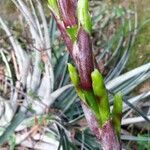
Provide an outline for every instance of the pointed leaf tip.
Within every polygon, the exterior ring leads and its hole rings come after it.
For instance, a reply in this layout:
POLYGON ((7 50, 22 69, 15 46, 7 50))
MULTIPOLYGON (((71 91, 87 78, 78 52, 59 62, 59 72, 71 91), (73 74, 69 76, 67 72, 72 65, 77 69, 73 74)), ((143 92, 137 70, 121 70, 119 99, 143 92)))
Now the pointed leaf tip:
POLYGON ((76 69, 72 64, 68 63, 68 69, 72 83, 75 85, 73 86, 78 86, 79 84, 79 77, 78 73, 76 69))
POLYGON ((89 33, 91 33, 92 29, 92 22, 91 17, 89 13, 89 0, 79 0, 78 3, 78 10, 77 8, 78 18, 79 22, 85 30, 86 31, 89 33))
POLYGON ((121 126, 122 113, 123 105, 123 97, 121 92, 120 92, 116 94, 115 93, 113 108, 112 115, 112 119, 113 123, 116 133, 118 136, 118 138, 120 138, 121 126))
POLYGON ((48 5, 53 12, 54 13, 57 15, 59 15, 59 12, 57 0, 48 0, 48 5))
POLYGON ((100 72, 96 69, 92 72, 91 76, 92 78, 92 82, 93 90, 96 97, 97 95, 97 100, 99 108, 101 122, 101 126, 103 126, 110 118, 110 107, 108 98, 108 94, 106 89, 103 77, 100 72))
POLYGON ((96 69, 92 72, 91 76, 92 78, 92 84, 94 92, 96 96, 101 96, 105 93, 103 93, 105 90, 104 80, 103 77, 100 72, 96 69))
POLYGON ((117 92, 119 93, 116 93, 114 99, 114 103, 113 108, 114 106, 113 110, 118 113, 122 113, 123 101, 123 97, 121 92, 117 92))

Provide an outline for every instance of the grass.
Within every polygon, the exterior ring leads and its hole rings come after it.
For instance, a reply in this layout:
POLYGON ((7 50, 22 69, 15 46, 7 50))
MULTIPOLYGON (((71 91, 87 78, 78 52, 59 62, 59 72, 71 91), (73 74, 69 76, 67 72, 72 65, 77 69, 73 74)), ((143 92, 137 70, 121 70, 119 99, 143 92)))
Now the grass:
MULTIPOLYGON (((150 27, 150 22, 149 22, 143 26, 140 30, 138 34, 134 45, 132 51, 127 67, 127 70, 130 70, 136 67, 146 63, 150 62, 150 44, 149 40, 150 34, 150 30, 149 25, 150 27)), ((143 0, 141 1, 137 0, 136 3, 137 10, 138 14, 138 18, 139 26, 143 24, 146 20, 150 19, 150 5, 149 0, 143 0)))

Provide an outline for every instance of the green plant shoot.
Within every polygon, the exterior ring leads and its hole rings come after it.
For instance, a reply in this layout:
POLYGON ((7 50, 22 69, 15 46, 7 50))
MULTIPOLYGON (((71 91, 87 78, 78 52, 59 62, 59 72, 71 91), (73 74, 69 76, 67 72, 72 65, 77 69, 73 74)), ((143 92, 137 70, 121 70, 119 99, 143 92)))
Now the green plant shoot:
POLYGON ((78 2, 78 6, 77 10, 78 16, 79 24, 81 24, 85 30, 86 31, 89 33, 91 33, 92 29, 92 24, 91 17, 89 13, 89 0, 79 0, 78 2))
POLYGON ((68 68, 71 80, 76 89, 78 95, 81 99, 85 103, 89 106, 96 116, 99 121, 99 108, 97 103, 96 98, 92 90, 88 91, 84 90, 81 89, 79 85, 79 76, 76 69, 72 64, 68 63, 68 68))
POLYGON ((120 136, 121 128, 121 120, 122 116, 123 102, 123 98, 121 93, 116 93, 118 94, 115 94, 113 107, 112 114, 112 119, 116 133, 119 139, 120 136))
POLYGON ((59 16, 59 12, 57 0, 48 0, 48 4, 49 8, 53 11, 55 11, 55 13, 57 16, 58 18, 59 16))
POLYGON ((101 123, 100 114, 99 113, 99 109, 96 98, 93 92, 94 91, 85 91, 84 89, 83 94, 84 92, 86 102, 91 109, 94 113, 96 117, 99 122, 100 123, 101 123))
POLYGON ((105 87, 103 78, 99 71, 96 68, 92 73, 91 75, 92 79, 92 84, 94 93, 97 98, 98 106, 99 106, 99 110, 101 122, 101 126, 103 126, 110 118, 110 109, 108 97, 107 91, 105 87))
POLYGON ((78 27, 76 26, 72 26, 74 27, 67 28, 67 32, 70 37, 71 38, 73 42, 75 42, 77 38, 78 27))
POLYGON ((79 79, 80 81, 79 76, 76 69, 72 64, 68 63, 68 68, 71 80, 74 86, 77 87, 79 86, 79 79))

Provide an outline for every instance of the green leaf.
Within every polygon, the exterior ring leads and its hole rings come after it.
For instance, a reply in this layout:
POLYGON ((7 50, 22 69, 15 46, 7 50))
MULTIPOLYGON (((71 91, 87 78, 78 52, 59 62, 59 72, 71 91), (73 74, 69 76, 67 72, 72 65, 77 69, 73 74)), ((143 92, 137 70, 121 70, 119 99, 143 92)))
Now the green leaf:
POLYGON ((84 103, 88 103, 86 101, 85 95, 83 91, 83 90, 78 87, 77 89, 76 87, 77 94, 84 103))
POLYGON ((119 6, 121 7, 115 7, 114 10, 116 17, 121 17, 125 15, 125 11, 123 7, 119 6))
POLYGON ((58 16, 59 16, 59 12, 57 0, 48 0, 48 5, 53 12, 58 16))
POLYGON ((80 99, 86 103, 85 98, 85 96, 83 90, 79 87, 80 79, 78 73, 76 69, 72 64, 68 63, 68 68, 70 77, 72 82, 75 87, 77 94, 80 98, 80 99))
MULTIPOLYGON (((148 149, 146 150, 150 149, 150 142, 146 141, 140 140, 137 141, 138 146, 138 150, 146 149, 144 150, 148 149)), ((139 140, 140 138, 145 138, 143 137, 148 138, 149 135, 147 134, 143 135, 138 135, 138 136, 139 140)), ((150 140, 149 139, 149 141, 150 141, 150 140)))
POLYGON ((101 121, 101 126, 103 126, 110 118, 110 107, 109 103, 107 90, 106 90, 103 77, 102 76, 98 70, 96 69, 92 72, 91 76, 92 78, 92 82, 93 90, 96 97, 97 95, 97 101, 99 108, 100 117, 101 121))
POLYGON ((14 134, 12 135, 8 138, 8 142, 10 147, 9 150, 14 150, 15 149, 16 141, 15 135, 14 134))
POLYGON ((79 79, 80 81, 79 76, 76 69, 72 64, 68 63, 68 68, 71 80, 75 87, 77 87, 79 84, 79 79))
POLYGON ((115 111, 115 113, 122 113, 123 105, 123 98, 121 93, 120 92, 116 94, 115 95, 114 100, 113 111, 115 111))
POLYGON ((74 41, 72 42, 75 42, 77 38, 77 34, 78 28, 77 26, 72 26, 74 27, 67 28, 67 32, 72 40, 74 41))
POLYGON ((5 142, 7 141, 10 136, 14 133, 14 131, 17 127, 25 118, 25 113, 20 111, 12 120, 10 124, 6 129, 2 135, 0 137, 0 146, 5 142))
POLYGON ((95 69, 92 73, 91 75, 92 79, 92 84, 94 92, 95 95, 100 97, 105 94, 105 87, 103 77, 97 69, 95 69))
POLYGON ((110 107, 108 97, 109 96, 105 95, 101 97, 99 97, 99 109, 101 121, 101 126, 103 126, 106 122, 110 120, 110 107))
POLYGON ((67 72, 67 67, 66 62, 68 62, 69 53, 68 55, 68 53, 64 53, 63 55, 58 58, 60 59, 58 59, 56 64, 54 68, 55 81, 54 85, 54 89, 57 89, 64 85, 66 85, 66 82, 64 81, 68 80, 67 77, 68 76, 69 76, 67 72))
POLYGON ((77 10, 79 23, 82 25, 86 32, 87 31, 89 33, 91 33, 92 29, 92 23, 91 18, 89 12, 89 1, 87 0, 79 0, 78 2, 78 6, 77 10))
POLYGON ((99 122, 101 122, 100 118, 99 109, 97 102, 97 100, 93 92, 94 91, 83 91, 83 92, 85 96, 86 102, 91 109, 95 114, 97 119, 98 119, 99 122))
POLYGON ((121 115, 122 117, 123 102, 123 98, 121 93, 116 93, 118 94, 115 94, 113 107, 112 116, 113 124, 116 132, 119 138, 120 138, 121 126, 121 117, 122 119, 121 115))

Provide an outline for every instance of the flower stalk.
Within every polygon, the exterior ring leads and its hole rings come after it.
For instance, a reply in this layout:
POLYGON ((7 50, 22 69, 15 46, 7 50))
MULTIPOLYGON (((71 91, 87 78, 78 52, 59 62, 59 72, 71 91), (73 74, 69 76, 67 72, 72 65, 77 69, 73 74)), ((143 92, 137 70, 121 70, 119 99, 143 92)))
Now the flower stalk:
POLYGON ((112 118, 111 115, 108 94, 107 90, 105 86, 104 80, 101 74, 94 66, 94 62, 92 50, 92 44, 90 36, 92 29, 92 23, 91 18, 89 12, 89 0, 49 0, 49 6, 54 17, 57 23, 57 25, 65 42, 68 49, 69 53, 72 58, 74 62, 75 66, 68 64, 68 68, 71 80, 75 88, 77 93, 81 100, 81 104, 87 121, 90 128, 100 142, 104 150, 121 150, 120 140, 119 142, 120 136, 120 132, 122 105, 122 97, 118 94, 115 96, 113 112, 112 113, 112 118))

